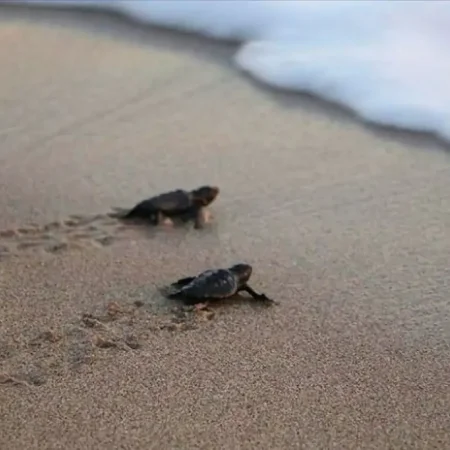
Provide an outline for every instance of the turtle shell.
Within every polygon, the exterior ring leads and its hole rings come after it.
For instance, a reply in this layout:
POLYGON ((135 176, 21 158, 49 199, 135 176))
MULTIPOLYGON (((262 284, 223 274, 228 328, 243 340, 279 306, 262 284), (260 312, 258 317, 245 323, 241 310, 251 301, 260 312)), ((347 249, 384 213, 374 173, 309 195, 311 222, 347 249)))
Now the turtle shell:
POLYGON ((149 200, 154 208, 164 213, 174 213, 178 211, 182 211, 186 210, 192 206, 192 201, 190 193, 181 189, 161 194, 150 199, 149 200))
POLYGON ((186 284, 177 282, 171 285, 173 289, 171 296, 181 296, 192 299, 206 300, 207 299, 220 299, 233 296, 237 292, 239 285, 235 275, 228 270, 224 269, 218 269, 216 270, 207 270, 196 277, 186 284))

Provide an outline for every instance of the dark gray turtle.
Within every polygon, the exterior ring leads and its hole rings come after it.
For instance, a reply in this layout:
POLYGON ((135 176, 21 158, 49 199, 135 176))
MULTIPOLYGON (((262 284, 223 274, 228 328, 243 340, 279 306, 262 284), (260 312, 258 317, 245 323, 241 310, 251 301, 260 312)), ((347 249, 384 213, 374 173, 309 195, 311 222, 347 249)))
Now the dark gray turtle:
POLYGON ((274 301, 270 299, 264 294, 255 292, 248 284, 250 278, 252 273, 252 266, 240 263, 226 269, 207 270, 194 277, 189 277, 181 279, 170 285, 167 296, 170 298, 176 298, 183 299, 185 304, 192 305, 205 304, 207 302, 231 297, 240 292, 244 291, 248 293, 256 300, 274 304, 274 301))
POLYGON ((191 191, 187 191, 179 189, 169 192, 144 200, 138 204, 122 217, 122 219, 137 219, 147 221, 155 225, 157 225, 166 218, 179 218, 185 221, 190 220, 195 220, 195 228, 202 228, 207 220, 205 213, 205 207, 214 201, 219 192, 219 188, 211 186, 203 186, 191 191))

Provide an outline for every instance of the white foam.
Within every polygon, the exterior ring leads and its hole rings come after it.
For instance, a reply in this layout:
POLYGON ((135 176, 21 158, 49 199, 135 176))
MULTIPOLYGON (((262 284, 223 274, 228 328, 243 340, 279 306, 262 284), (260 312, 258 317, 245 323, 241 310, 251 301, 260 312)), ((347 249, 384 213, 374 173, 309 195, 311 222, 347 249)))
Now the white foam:
POLYGON ((436 133, 450 141, 450 2, 426 0, 422 1, 376 1, 354 0, 349 1, 241 0, 47 0, 16 0, 15 3, 30 3, 43 5, 92 6, 119 11, 136 20, 195 32, 216 38, 237 40, 243 43, 235 55, 235 62, 242 69, 261 81, 280 88, 309 92, 349 107, 366 120, 380 124, 436 133))

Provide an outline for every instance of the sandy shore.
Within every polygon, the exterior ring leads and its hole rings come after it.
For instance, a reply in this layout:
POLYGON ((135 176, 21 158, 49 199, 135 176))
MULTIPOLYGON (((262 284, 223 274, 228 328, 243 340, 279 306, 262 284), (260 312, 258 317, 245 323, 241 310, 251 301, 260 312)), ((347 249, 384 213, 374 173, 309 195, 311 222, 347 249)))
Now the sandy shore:
POLYGON ((230 64, 233 47, 162 31, 138 29, 116 18, 80 13, 32 11, 1 7, 0 36, 0 144, 0 383, 1 449, 171 449, 178 448, 231 449, 442 449, 450 447, 449 295, 450 160, 439 144, 423 136, 376 131, 337 111, 311 99, 266 91, 238 74, 230 64), (261 308, 249 303, 218 306, 212 318, 201 315, 176 316, 158 292, 158 286, 209 267, 224 266, 242 259, 254 265, 253 286, 281 301, 276 308, 261 308), (215 222, 202 232, 187 228, 147 231, 125 227, 103 215, 115 206, 126 207, 151 194, 178 187, 192 187, 206 183, 218 184, 223 191, 211 208, 215 222))

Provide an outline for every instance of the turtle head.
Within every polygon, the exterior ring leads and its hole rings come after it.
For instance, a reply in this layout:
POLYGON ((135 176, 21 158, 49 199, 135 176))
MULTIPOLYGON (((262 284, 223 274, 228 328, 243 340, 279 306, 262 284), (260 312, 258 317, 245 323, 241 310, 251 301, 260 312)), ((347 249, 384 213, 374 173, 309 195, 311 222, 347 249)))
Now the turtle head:
POLYGON ((240 284, 244 284, 247 283, 250 278, 252 274, 252 266, 247 264, 240 263, 240 264, 233 265, 233 266, 229 268, 230 272, 231 272, 237 276, 240 284))
POLYGON ((201 186, 191 192, 193 199, 194 203, 200 206, 206 206, 213 202, 219 193, 219 188, 214 186, 201 186))

